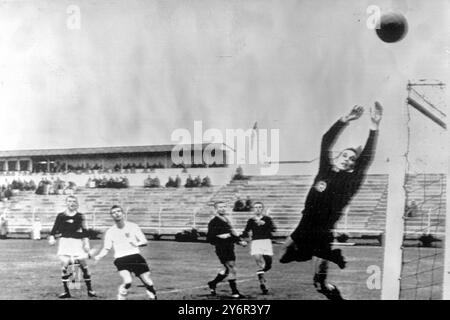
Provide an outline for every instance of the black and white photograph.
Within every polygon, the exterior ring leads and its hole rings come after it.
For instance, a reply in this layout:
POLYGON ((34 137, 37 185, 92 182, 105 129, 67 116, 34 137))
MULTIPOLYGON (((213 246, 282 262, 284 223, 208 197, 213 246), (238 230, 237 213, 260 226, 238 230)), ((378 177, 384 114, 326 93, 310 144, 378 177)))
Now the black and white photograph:
POLYGON ((450 197, 445 183, 450 172, 450 136, 448 132, 450 56, 450 0, 385 0, 0 0, 0 288, 0 300, 53 300, 57 301, 148 300, 156 306, 161 300, 184 301, 170 310, 186 319, 247 316, 274 316, 271 300, 450 300, 450 197))

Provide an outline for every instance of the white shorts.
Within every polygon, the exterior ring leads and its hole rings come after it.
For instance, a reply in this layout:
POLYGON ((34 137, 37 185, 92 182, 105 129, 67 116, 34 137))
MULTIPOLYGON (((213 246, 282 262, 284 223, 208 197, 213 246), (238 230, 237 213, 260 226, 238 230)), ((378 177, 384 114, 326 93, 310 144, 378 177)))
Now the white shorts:
POLYGON ((68 256, 76 258, 85 259, 89 256, 88 255, 86 251, 84 251, 83 247, 83 243, 82 239, 66 238, 60 238, 59 241, 58 250, 57 255, 62 256, 68 256))
POLYGON ((257 240, 252 240, 251 243, 251 255, 266 255, 273 256, 273 250, 272 243, 271 239, 259 239, 257 240))

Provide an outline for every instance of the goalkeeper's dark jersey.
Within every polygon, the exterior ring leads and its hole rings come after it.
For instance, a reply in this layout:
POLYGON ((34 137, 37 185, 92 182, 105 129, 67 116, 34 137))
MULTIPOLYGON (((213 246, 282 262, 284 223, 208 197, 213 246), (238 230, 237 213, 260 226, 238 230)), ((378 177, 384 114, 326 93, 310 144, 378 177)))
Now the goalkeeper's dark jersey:
POLYGON ((82 213, 77 212, 75 215, 71 216, 68 215, 64 212, 57 214, 55 222, 51 231, 50 235, 54 236, 60 234, 64 238, 70 238, 81 239, 87 237, 87 232, 84 221, 84 217, 82 213))
POLYGON ((378 132, 371 130, 365 146, 360 156, 356 161, 354 169, 350 172, 340 171, 334 171, 332 163, 332 158, 330 149, 339 134, 346 125, 341 121, 337 121, 328 131, 323 137, 322 141, 319 171, 309 192, 306 199, 302 218, 298 227, 291 236, 294 240, 300 238, 302 233, 327 233, 332 229, 342 214, 343 208, 348 204, 363 182, 367 170, 373 158, 378 132))

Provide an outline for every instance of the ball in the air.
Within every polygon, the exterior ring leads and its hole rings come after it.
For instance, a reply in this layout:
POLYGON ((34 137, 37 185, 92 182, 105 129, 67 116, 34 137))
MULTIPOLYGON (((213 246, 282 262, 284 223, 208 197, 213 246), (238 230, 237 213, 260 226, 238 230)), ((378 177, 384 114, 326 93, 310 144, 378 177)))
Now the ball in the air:
POLYGON ((408 31, 408 24, 406 18, 402 14, 398 13, 386 13, 381 16, 380 20, 377 25, 376 32, 379 38, 383 41, 389 43, 397 42, 403 39, 406 35, 408 31))

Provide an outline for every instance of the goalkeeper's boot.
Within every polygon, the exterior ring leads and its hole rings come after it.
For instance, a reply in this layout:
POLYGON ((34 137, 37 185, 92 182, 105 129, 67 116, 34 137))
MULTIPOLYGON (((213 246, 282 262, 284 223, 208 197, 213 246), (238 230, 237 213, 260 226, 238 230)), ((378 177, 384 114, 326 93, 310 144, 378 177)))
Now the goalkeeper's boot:
POLYGON ((335 285, 331 284, 327 284, 326 286, 327 288, 321 292, 322 291, 318 291, 325 295, 329 300, 344 300, 339 290, 335 285))
POLYGON ((321 274, 316 273, 314 276, 314 285, 318 292, 324 295, 330 300, 344 300, 341 295, 339 289, 334 285, 329 283, 325 283, 325 277, 321 274))

